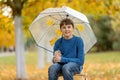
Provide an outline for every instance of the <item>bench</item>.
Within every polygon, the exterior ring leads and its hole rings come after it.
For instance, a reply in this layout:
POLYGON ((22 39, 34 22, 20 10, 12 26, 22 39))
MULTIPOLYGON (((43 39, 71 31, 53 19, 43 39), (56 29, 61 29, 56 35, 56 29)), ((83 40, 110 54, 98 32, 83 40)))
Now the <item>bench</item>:
MULTIPOLYGON (((80 76, 80 79, 78 80, 87 80, 87 74, 75 74, 74 77, 80 76)), ((59 77, 62 77, 62 74, 60 74, 59 77)))

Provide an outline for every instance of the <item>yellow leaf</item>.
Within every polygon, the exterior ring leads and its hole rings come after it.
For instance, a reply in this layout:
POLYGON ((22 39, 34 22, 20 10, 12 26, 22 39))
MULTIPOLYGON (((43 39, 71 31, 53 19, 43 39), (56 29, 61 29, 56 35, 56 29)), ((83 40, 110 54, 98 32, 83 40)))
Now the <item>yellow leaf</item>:
POLYGON ((53 20, 51 19, 50 18, 47 22, 47 25, 50 26, 53 24, 53 20))
POLYGON ((80 24, 78 24, 77 27, 80 32, 82 32, 84 29, 82 25, 80 24))
POLYGON ((55 37, 49 41, 51 46, 55 45, 54 44, 57 39, 57 37, 55 37))
POLYGON ((62 35, 62 32, 58 29, 57 28, 56 33, 59 37, 60 36, 62 35))

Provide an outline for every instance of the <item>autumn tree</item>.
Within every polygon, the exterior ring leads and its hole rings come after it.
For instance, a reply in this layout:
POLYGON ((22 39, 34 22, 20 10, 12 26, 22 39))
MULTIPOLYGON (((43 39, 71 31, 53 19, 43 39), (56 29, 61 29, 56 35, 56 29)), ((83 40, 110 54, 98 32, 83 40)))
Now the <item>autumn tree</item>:
POLYGON ((0 26, 0 35, 1 33, 0 38, 0 47, 2 48, 6 47, 7 48, 13 46, 14 46, 14 30, 13 32, 14 28, 13 26, 12 22, 13 24, 13 19, 10 17, 6 16, 5 17, 1 11, 0 16, 0 23, 1 21, 0 26))
POLYGON ((114 36, 112 37, 113 45, 113 49, 116 50, 120 50, 120 21, 119 23, 120 19, 120 14, 116 14, 118 15, 112 16, 112 19, 114 20, 111 20, 112 26, 114 32, 114 36))
POLYGON ((26 72, 25 68, 25 64, 24 53, 24 42, 23 37, 22 24, 22 20, 21 16, 24 3, 28 0, 3 0, 0 2, 6 5, 5 8, 7 6, 11 7, 12 11, 12 15, 14 20, 15 32, 15 42, 16 56, 16 62, 17 60, 16 64, 17 68, 16 71, 17 69, 17 74, 16 79, 18 80, 22 80, 27 78, 26 74, 25 70, 26 72))

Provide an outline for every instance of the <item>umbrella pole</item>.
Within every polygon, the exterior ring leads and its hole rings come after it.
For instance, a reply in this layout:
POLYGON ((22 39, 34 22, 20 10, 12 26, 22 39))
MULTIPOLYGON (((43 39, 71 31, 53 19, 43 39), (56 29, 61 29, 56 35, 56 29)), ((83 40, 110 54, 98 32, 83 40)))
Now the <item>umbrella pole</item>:
POLYGON ((39 47, 43 49, 48 51, 49 52, 53 53, 54 52, 44 47, 37 45, 39 47))

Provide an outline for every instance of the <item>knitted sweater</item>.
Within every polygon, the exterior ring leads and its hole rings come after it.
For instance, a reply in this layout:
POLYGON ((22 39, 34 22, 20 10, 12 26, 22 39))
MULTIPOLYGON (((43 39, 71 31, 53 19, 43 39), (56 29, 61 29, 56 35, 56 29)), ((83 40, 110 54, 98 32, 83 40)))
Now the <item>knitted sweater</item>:
POLYGON ((57 40, 54 46, 54 51, 59 50, 60 50, 62 55, 61 54, 61 59, 60 63, 63 63, 74 62, 82 66, 84 63, 84 44, 82 38, 74 36, 70 39, 66 39, 63 37, 57 40))

